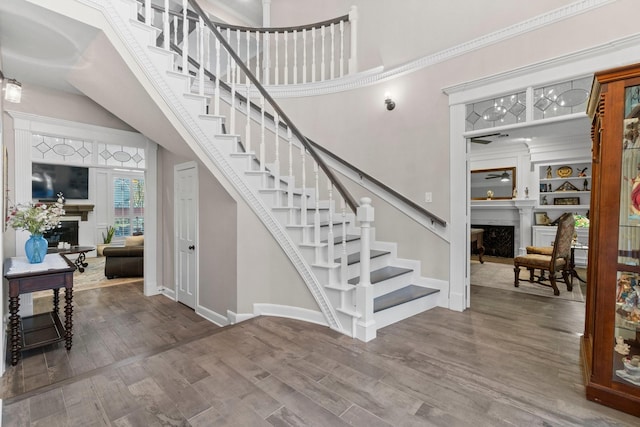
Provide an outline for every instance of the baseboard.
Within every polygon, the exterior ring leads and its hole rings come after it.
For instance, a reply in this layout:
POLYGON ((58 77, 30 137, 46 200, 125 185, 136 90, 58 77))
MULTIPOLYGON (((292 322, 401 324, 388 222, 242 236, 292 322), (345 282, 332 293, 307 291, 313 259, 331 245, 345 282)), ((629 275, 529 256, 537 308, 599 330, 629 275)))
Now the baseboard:
POLYGON ((322 312, 297 307, 271 304, 253 304, 255 315, 263 315, 290 318, 316 324, 324 326, 329 326, 322 312))
POLYGON ((229 321, 226 317, 215 312, 202 306, 197 306, 195 312, 202 317, 219 326, 223 327, 229 325, 229 321))
POLYGON ((174 301, 176 301, 176 295, 175 290, 164 287, 160 288, 159 287, 159 292, 163 295, 169 298, 174 301))
POLYGON ((239 323, 243 321, 248 320, 257 316, 256 314, 248 313, 239 314, 231 311, 227 309, 227 316, 229 323, 230 324, 234 324, 239 323))

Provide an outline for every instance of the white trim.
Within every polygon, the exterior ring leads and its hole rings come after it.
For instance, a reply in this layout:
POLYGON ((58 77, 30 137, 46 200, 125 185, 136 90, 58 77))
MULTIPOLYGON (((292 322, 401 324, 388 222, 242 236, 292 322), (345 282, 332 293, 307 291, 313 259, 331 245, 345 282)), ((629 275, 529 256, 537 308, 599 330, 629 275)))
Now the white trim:
POLYGON ((317 324, 329 327, 329 326, 322 312, 297 307, 273 304, 257 303, 253 305, 255 315, 261 315, 272 316, 290 318, 317 324))
POLYGON ((257 316, 256 314, 248 313, 242 313, 240 314, 227 310, 227 317, 229 320, 229 324, 234 324, 242 322, 248 320, 257 316))
MULTIPOLYGON (((454 58, 521 35, 526 33, 573 17, 591 10, 611 3, 616 0, 579 0, 572 3, 468 41, 395 67, 387 71, 381 66, 360 73, 322 82, 292 85, 267 86, 269 93, 276 99, 280 98, 301 97, 330 94, 359 88, 396 78, 454 58)), ((257 92, 251 95, 256 96, 257 92)))
POLYGON ((162 287, 158 288, 159 293, 174 301, 177 301, 176 294, 176 292, 172 289, 170 289, 166 287, 162 287))
POLYGON ((449 104, 467 103, 499 96, 533 86, 538 86, 585 77, 603 69, 629 64, 637 61, 640 56, 640 32, 629 36, 584 49, 575 52, 486 77, 449 86, 442 89, 445 94, 449 95, 449 104), (602 57, 606 57, 606 66, 604 61, 602 57))
POLYGON ((221 327, 228 326, 229 324, 228 318, 204 307, 198 305, 196 308, 195 313, 215 324, 221 327))

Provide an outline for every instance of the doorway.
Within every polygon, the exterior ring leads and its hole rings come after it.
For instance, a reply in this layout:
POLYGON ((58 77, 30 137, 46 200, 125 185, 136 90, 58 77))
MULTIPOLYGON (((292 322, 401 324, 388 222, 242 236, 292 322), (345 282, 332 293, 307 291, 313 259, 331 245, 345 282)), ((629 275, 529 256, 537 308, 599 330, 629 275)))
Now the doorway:
POLYGON ((197 244, 198 228, 198 171, 196 162, 188 162, 174 166, 174 204, 175 270, 176 296, 177 301, 195 309, 197 305, 198 261, 198 248, 197 244))

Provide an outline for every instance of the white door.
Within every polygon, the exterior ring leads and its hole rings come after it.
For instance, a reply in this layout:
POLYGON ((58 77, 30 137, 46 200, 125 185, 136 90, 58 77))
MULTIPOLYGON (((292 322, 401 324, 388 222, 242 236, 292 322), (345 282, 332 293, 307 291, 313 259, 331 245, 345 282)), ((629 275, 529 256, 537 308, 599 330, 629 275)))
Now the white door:
POLYGON ((198 229, 197 218, 198 201, 197 197, 198 191, 197 168, 195 163, 191 162, 175 166, 174 181, 174 205, 176 248, 175 267, 176 286, 177 290, 176 295, 178 301, 192 308, 196 308, 197 282, 197 233, 198 229))

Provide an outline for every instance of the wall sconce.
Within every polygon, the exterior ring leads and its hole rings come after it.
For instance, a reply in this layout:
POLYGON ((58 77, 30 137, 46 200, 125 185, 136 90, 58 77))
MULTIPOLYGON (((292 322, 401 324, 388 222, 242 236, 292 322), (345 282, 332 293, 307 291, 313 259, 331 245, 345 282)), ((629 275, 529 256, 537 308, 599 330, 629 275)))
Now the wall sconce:
POLYGON ((391 98, 390 92, 389 94, 388 91, 385 95, 385 102, 387 110, 388 110, 390 111, 394 109, 396 105, 394 101, 391 98))
MULTIPOLYGON (((14 79, 6 79, 5 87, 4 89, 5 93, 4 97, 6 101, 14 103, 21 103, 21 83, 14 79)), ((0 70, 0 83, 6 78, 0 70)))

